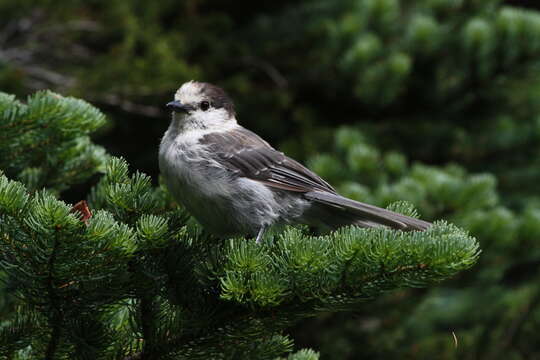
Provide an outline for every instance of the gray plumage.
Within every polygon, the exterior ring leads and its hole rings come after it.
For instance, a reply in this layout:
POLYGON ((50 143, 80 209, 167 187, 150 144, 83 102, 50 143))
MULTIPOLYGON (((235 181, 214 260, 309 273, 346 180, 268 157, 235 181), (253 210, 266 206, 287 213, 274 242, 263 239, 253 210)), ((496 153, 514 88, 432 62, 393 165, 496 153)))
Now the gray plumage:
POLYGON ((276 150, 254 133, 238 125, 236 121, 233 103, 223 90, 210 84, 191 82, 185 84, 176 92, 175 101, 168 104, 174 111, 173 120, 160 145, 160 168, 167 186, 175 198, 207 229, 219 235, 257 235, 258 242, 265 229, 276 224, 305 224, 320 228, 333 229, 350 224, 366 227, 386 226, 402 230, 426 230, 431 224, 427 222, 340 196, 326 181, 296 161, 276 150))

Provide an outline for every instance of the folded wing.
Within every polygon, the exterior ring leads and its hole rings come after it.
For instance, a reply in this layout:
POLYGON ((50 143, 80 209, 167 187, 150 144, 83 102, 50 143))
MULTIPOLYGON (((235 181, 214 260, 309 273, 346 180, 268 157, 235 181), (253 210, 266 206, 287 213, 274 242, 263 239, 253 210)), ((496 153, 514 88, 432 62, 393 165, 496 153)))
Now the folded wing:
POLYGON ((374 227, 383 225, 402 230, 426 230, 431 224, 427 222, 374 206, 349 199, 341 196, 325 181, 317 175, 299 163, 273 148, 256 134, 242 127, 238 127, 233 130, 219 133, 210 133, 201 138, 200 143, 207 146, 209 151, 213 152, 220 164, 236 175, 258 181, 274 188, 303 194, 305 198, 326 208, 335 210, 331 216, 340 216, 343 221, 336 221, 335 224, 353 224, 364 227, 374 227))
POLYGON ((337 194, 335 190, 325 181, 317 175, 299 163, 273 148, 256 134, 242 127, 230 131, 206 134, 199 142, 206 145, 213 154, 217 156, 221 165, 240 176, 259 181, 272 187, 295 192, 323 191, 337 194))

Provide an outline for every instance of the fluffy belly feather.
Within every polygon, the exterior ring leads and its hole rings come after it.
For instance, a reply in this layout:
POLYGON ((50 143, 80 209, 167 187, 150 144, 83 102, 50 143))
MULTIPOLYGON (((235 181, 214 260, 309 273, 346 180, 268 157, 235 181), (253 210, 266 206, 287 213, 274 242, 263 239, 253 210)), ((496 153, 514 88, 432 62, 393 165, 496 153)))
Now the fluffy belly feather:
POLYGON ((162 147, 160 151, 160 169, 169 190, 175 199, 183 206, 208 230, 219 235, 256 234, 262 225, 271 225, 279 220, 279 204, 277 204, 275 194, 265 186, 253 180, 238 177, 228 171, 213 164, 211 160, 206 157, 203 151, 184 150, 180 152, 178 146, 162 147))

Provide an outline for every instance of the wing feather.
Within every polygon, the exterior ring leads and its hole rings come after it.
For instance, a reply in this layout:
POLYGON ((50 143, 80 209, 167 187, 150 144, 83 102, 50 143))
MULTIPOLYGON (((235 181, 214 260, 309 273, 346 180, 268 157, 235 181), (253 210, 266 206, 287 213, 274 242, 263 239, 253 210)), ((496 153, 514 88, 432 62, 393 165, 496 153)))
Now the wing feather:
POLYGON ((207 134, 201 138, 200 143, 207 146, 209 150, 215 154, 215 159, 224 167, 228 169, 236 176, 244 177, 260 182, 277 189, 294 192, 303 193, 305 198, 312 201, 330 208, 343 210, 325 219, 317 218, 317 221, 327 221, 329 226, 334 228, 336 224, 353 224, 365 227, 375 227, 383 225, 402 230, 426 230, 431 224, 427 222, 373 206, 342 197, 325 181, 317 175, 299 163, 273 148, 256 134, 241 127, 225 132, 207 134))
POLYGON ((273 148, 256 134, 242 127, 239 127, 226 132, 205 134, 199 142, 204 145, 208 146, 209 150, 214 153, 221 164, 239 176, 262 182, 269 186, 283 190, 298 192, 323 191, 335 194, 336 192, 329 184, 317 175, 299 163, 273 148))

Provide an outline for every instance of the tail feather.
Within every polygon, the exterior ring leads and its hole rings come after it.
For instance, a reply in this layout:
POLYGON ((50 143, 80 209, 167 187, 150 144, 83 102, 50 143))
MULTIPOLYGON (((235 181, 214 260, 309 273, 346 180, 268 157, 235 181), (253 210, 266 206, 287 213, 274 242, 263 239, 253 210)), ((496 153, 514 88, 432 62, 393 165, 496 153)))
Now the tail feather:
MULTIPOLYGON (((406 231, 416 230, 421 231, 425 230, 431 226, 431 223, 381 208, 349 199, 333 193, 316 191, 303 194, 307 199, 325 205, 338 209, 345 212, 339 215, 343 217, 343 222, 364 227, 377 227, 383 225, 396 229, 406 231)), ((332 214, 337 215, 334 211, 332 214)))

